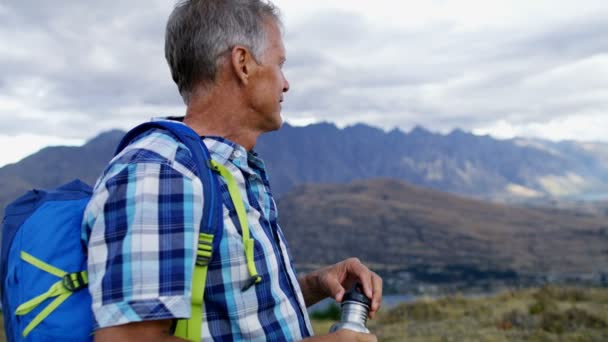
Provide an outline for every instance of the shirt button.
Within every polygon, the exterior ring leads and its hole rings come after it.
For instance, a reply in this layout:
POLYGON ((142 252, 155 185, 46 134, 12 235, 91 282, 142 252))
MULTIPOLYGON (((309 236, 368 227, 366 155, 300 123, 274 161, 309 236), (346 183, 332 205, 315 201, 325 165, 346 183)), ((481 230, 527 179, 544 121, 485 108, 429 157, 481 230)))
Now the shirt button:
POLYGON ((239 150, 235 150, 234 155, 234 157, 239 158, 241 157, 241 152, 239 150))

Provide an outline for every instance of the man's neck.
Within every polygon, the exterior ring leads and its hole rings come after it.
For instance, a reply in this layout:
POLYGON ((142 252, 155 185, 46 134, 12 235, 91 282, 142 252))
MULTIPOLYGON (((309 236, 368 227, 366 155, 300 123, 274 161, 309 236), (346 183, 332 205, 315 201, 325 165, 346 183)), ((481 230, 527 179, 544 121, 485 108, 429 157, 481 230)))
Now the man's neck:
POLYGON ((189 126, 201 136, 217 136, 225 138, 244 147, 248 152, 255 146, 257 139, 262 133, 251 128, 247 123, 247 116, 243 109, 236 108, 229 102, 212 101, 206 104, 195 102, 188 106, 185 117, 183 122, 189 126))

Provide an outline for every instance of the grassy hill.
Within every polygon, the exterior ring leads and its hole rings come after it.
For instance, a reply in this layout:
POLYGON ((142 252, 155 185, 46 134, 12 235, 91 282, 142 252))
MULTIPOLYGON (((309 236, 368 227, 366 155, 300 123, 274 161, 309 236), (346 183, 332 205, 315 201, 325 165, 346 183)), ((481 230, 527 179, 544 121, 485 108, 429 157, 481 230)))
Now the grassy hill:
MULTIPOLYGON (((459 296, 452 296, 439 299, 422 299, 413 303, 403 304, 388 310, 381 309, 378 318, 368 322, 368 328, 377 335, 379 341, 545 341, 608 341, 608 288, 583 289, 570 287, 550 287, 504 292, 490 297, 470 298, 459 296)), ((313 328, 317 334, 325 334, 334 322, 330 320, 313 320, 313 328)))
MULTIPOLYGON (((395 180, 357 181, 346 185, 310 185, 298 187, 278 201, 280 221, 300 271, 314 268, 315 264, 331 264, 351 256, 356 256, 377 270, 390 269, 392 274, 403 273, 414 277, 408 283, 419 284, 423 282, 453 284, 457 281, 477 280, 484 277, 493 277, 502 283, 506 281, 516 283, 523 278, 548 277, 544 281, 558 281, 570 277, 581 280, 586 277, 604 278, 608 268, 608 224, 603 217, 562 210, 552 210, 501 205, 465 198, 455 195, 417 187, 395 180)), ((396 293, 412 293, 410 289, 400 288, 396 293)), ((387 280, 395 278, 384 273, 387 280)))

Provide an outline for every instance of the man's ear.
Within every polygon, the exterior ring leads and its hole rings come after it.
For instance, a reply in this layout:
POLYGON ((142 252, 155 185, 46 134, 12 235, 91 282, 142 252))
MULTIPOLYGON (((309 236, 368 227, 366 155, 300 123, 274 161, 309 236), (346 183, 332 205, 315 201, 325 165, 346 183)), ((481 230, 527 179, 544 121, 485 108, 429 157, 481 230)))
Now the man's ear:
POLYGON ((231 64, 237 78, 244 84, 248 84, 253 69, 257 64, 255 60, 249 50, 245 46, 237 45, 232 48, 231 55, 231 64))

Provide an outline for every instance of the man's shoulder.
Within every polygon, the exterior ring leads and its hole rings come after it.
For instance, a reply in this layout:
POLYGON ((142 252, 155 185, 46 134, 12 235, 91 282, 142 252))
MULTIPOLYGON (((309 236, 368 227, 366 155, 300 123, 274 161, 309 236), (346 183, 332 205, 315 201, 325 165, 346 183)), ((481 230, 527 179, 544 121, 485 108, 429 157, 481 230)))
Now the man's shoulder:
POLYGON ((179 171, 189 177, 194 177, 196 172, 196 167, 193 160, 192 155, 188 148, 182 143, 171 133, 162 129, 156 128, 144 133, 135 139, 111 160, 104 171, 103 178, 106 178, 118 172, 127 167, 139 164, 162 164, 167 165, 179 171))

